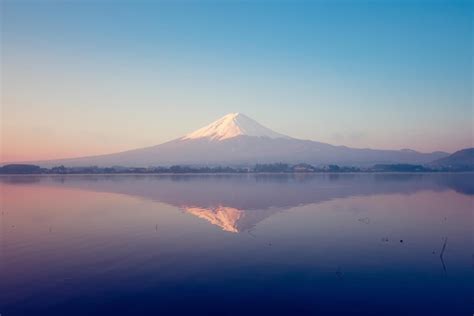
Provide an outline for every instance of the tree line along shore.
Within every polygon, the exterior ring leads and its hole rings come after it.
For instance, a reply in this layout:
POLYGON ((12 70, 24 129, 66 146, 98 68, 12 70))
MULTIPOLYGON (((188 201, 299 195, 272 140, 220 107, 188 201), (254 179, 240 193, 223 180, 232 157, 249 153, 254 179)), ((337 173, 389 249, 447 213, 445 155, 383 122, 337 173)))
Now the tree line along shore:
POLYGON ((275 163, 270 164, 258 164, 251 166, 242 166, 238 167, 224 166, 194 166, 176 165, 168 167, 125 167, 121 166, 103 167, 92 166, 80 167, 72 167, 58 166, 50 168, 43 168, 39 166, 30 164, 10 164, 0 167, 0 174, 125 174, 129 173, 148 174, 178 174, 199 173, 203 174, 208 173, 292 173, 322 173, 326 172, 343 173, 366 172, 457 172, 474 171, 474 168, 469 166, 461 167, 434 167, 412 164, 377 164, 370 167, 362 167, 331 165, 315 166, 304 163, 297 164, 275 163))

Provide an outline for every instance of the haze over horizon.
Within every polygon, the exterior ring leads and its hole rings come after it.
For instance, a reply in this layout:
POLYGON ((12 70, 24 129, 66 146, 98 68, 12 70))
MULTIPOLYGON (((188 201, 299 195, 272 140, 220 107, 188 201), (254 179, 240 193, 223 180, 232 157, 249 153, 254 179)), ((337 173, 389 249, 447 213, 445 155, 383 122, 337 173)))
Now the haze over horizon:
MULTIPOLYGON (((241 166, 262 163, 299 163, 303 162, 316 165, 339 164, 346 166, 367 166, 379 164, 392 164, 396 163, 415 164, 428 164, 447 157, 449 153, 441 152, 422 153, 411 150, 392 150, 360 149, 343 146, 336 146, 329 144, 315 141, 298 139, 274 131, 266 127, 242 113, 230 113, 201 128, 176 139, 156 145, 102 155, 88 156, 82 156, 65 159, 34 161, 19 161, 15 163, 24 163, 37 165, 44 167, 64 166, 69 167, 85 167, 89 166, 104 167, 120 166, 125 167, 148 167, 182 165, 207 166, 241 166)), ((6 162, 10 164, 16 162, 6 162)))
POLYGON ((231 112, 241 112, 276 132, 293 137, 358 148, 395 149, 409 148, 423 152, 442 151, 453 152, 473 145, 472 60, 473 50, 472 1, 358 2, 321 1, 310 3, 272 2, 271 6, 264 3, 168 2, 91 2, 1 1, 1 162, 54 159, 104 154, 155 145, 183 136, 231 112))

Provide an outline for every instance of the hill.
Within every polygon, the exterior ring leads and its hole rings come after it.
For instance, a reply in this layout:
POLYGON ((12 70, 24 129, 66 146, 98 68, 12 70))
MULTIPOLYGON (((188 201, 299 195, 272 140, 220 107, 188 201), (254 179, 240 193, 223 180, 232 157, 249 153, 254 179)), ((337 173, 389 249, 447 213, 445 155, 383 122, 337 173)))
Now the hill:
POLYGON ((431 163, 432 166, 440 168, 444 168, 456 170, 474 170, 474 148, 465 148, 467 149, 460 150, 446 157, 436 160, 431 163))

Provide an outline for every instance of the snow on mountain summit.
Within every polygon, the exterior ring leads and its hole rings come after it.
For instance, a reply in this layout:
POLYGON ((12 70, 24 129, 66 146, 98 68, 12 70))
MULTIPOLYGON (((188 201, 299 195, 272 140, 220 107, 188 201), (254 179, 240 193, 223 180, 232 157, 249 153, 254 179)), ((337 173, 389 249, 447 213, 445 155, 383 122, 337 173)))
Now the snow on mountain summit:
POLYGON ((189 134, 183 137, 182 140, 186 140, 203 138, 207 138, 213 140, 223 140, 243 135, 248 136, 275 138, 290 138, 282 134, 277 133, 263 126, 257 122, 243 114, 239 113, 230 113, 208 125, 189 134))

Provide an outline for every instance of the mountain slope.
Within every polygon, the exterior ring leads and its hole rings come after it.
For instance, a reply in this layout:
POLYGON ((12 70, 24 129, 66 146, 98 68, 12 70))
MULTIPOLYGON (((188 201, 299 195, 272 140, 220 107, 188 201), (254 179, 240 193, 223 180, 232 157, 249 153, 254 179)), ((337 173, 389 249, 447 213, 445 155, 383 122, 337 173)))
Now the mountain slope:
POLYGON ((317 165, 322 164, 333 164, 366 166, 381 163, 409 163, 424 164, 447 156, 449 154, 440 152, 430 153, 421 153, 411 150, 388 150, 356 149, 343 146, 335 146, 314 141, 296 139, 274 132, 242 114, 234 113, 225 116, 207 126, 185 136, 159 145, 106 155, 49 161, 33 162, 45 167, 61 165, 70 166, 128 166, 132 167, 165 166, 181 164, 194 165, 238 165, 281 162, 292 163, 306 162, 317 165))
POLYGON ((474 148, 465 148, 467 149, 460 150, 446 157, 434 161, 430 164, 437 167, 451 168, 458 169, 474 170, 474 148))

